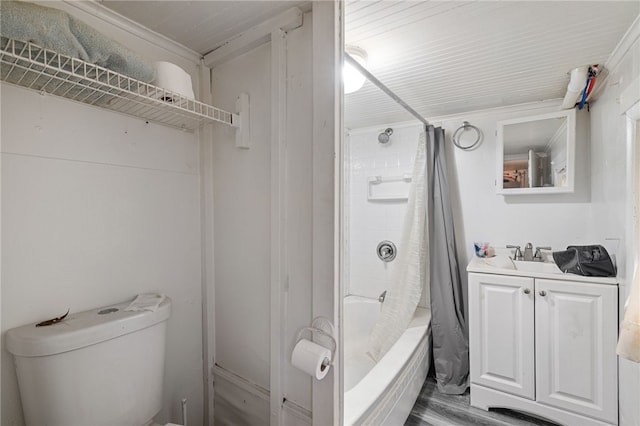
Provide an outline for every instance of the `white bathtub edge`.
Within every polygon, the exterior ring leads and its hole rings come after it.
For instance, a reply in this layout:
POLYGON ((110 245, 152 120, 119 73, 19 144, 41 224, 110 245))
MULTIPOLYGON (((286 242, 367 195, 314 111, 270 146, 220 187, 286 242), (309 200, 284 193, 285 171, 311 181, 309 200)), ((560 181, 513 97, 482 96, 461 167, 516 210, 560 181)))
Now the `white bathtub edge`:
MULTIPOLYGON (((401 398, 413 398, 410 403, 412 407, 426 376, 428 365, 431 338, 430 325, 430 310, 421 308, 422 314, 417 321, 413 321, 410 326, 396 343, 376 366, 357 386, 345 393, 344 407, 344 424, 349 426, 354 425, 381 425, 384 418, 392 415, 399 417, 398 413, 392 414, 400 409, 399 402, 401 398), (408 393, 402 390, 409 386, 412 390, 408 393), (382 389, 378 389, 381 382, 387 385, 382 389), (399 361, 401 365, 390 365, 399 361), (414 390, 417 385, 417 391, 414 390)), ((411 406, 405 413, 406 418, 410 414, 411 406)))
POLYGON ((431 334, 430 331, 428 335, 427 351, 424 358, 418 361, 418 367, 415 375, 399 397, 396 403, 390 411, 388 416, 379 424, 384 425, 404 425, 411 413, 413 407, 419 395, 427 376, 429 370, 430 360, 431 334))

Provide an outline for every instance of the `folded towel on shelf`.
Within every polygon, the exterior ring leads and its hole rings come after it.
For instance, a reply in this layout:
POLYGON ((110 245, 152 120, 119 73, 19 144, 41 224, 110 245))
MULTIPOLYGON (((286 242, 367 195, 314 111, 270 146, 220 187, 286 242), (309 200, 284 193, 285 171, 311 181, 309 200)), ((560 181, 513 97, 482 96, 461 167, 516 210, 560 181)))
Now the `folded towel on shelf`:
POLYGON ((128 311, 150 311, 154 312, 158 309, 160 305, 165 299, 165 295, 161 294, 151 293, 144 293, 142 294, 138 294, 134 300, 123 310, 128 311))
POLYGON ((110 39, 83 22, 60 10, 21 1, 13 1, 1 0, 0 5, 0 36, 26 42, 30 42, 64 55, 78 58, 90 63, 95 64, 144 82, 151 82, 154 77, 154 69, 152 64, 120 44, 110 39))
POLYGON ((70 29, 80 44, 82 45, 86 52, 87 61, 123 74, 144 82, 151 82, 154 78, 154 69, 153 65, 125 47, 101 34, 83 22, 73 18, 70 18, 70 29))

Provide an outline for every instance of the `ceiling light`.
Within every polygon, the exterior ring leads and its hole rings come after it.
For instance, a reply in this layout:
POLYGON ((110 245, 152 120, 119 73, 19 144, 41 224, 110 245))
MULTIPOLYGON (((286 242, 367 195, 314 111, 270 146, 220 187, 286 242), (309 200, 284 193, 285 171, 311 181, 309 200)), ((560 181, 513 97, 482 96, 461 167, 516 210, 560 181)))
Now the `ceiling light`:
MULTIPOLYGON (((365 77, 350 64, 345 62, 343 66, 343 73, 344 93, 347 94, 352 93, 360 89, 363 85, 365 81, 365 77)), ((364 67, 366 67, 367 53, 363 49, 353 46, 346 46, 344 51, 348 54, 357 62, 364 67)))

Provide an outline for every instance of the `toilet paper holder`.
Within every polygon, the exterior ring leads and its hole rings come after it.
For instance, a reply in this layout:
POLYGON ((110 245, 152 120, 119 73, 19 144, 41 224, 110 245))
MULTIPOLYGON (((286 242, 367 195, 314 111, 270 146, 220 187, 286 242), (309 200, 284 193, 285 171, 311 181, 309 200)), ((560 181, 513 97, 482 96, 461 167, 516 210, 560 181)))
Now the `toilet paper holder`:
MULTIPOLYGON (((333 326, 331 322, 327 318, 323 317, 317 317, 312 321, 311 326, 301 328, 297 334, 296 341, 293 347, 303 338, 303 334, 307 331, 309 331, 313 339, 313 333, 316 333, 322 336, 327 338, 331 341, 332 345, 331 352, 331 360, 325 358, 321 364, 325 367, 333 365, 333 361, 337 347, 336 341, 333 335, 333 326), (326 331, 321 328, 323 326, 328 327, 330 331, 326 331)), ((319 344, 319 342, 315 342, 319 344)))

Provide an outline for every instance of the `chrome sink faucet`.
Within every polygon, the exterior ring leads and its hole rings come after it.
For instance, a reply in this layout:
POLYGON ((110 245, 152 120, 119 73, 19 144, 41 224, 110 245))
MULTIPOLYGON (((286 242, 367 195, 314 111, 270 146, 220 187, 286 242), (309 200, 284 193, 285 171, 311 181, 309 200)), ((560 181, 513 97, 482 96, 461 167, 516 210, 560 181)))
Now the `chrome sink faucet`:
POLYGON ((523 256, 521 251, 521 247, 520 246, 510 245, 505 246, 508 248, 513 248, 515 249, 513 257, 513 260, 523 260, 523 256))
POLYGON ((520 246, 512 245, 508 245, 505 247, 515 249, 514 251, 513 260, 522 261, 535 261, 544 262, 541 250, 552 250, 552 247, 536 247, 535 255, 533 251, 533 247, 531 243, 527 243, 523 253, 520 246))
POLYGON ((547 246, 545 247, 536 247, 536 250, 532 260, 542 262, 544 261, 541 250, 552 250, 552 247, 547 246))
POLYGON ((533 261, 534 259, 533 252, 533 248, 532 243, 528 242, 525 247, 523 255, 523 260, 526 261, 533 261))

